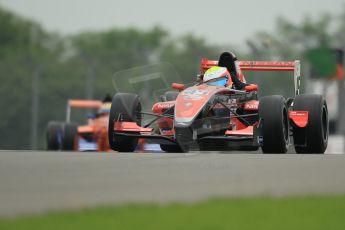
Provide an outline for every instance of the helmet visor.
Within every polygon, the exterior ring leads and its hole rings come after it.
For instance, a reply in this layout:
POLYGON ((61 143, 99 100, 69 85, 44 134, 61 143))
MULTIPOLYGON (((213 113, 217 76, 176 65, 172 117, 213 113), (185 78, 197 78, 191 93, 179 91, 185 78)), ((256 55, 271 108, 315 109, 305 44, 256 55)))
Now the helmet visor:
POLYGON ((207 82, 207 85, 216 86, 226 86, 227 82, 227 77, 221 77, 223 78, 218 78, 207 82))

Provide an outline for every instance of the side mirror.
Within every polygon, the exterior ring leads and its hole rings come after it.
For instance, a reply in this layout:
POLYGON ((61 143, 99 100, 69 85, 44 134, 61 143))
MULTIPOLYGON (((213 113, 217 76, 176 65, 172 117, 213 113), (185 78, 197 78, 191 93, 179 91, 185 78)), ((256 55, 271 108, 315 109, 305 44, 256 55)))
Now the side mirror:
POLYGON ((185 85, 183 84, 176 83, 172 83, 172 87, 171 85, 172 88, 177 90, 182 91, 185 89, 185 85))
POLYGON ((258 91, 258 85, 254 84, 250 84, 246 86, 245 87, 245 91, 248 92, 258 91))

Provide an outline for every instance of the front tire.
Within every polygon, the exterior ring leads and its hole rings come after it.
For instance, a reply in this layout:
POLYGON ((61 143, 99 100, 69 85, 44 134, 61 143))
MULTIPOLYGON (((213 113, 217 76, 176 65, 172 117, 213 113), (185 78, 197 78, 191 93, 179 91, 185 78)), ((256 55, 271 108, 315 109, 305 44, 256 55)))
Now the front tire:
POLYGON ((74 123, 65 123, 63 126, 63 131, 64 135, 63 136, 62 149, 68 151, 77 151, 79 147, 78 139, 78 125, 74 123))
POLYGON ((62 123, 60 122, 53 121, 48 123, 46 138, 47 140, 47 149, 50 150, 61 150, 62 148, 63 134, 63 130, 62 123))
POLYGON ((294 101, 293 109, 297 111, 308 111, 309 114, 308 119, 308 125, 304 128, 300 128, 295 126, 293 130, 294 134, 294 141, 296 153, 314 153, 323 154, 327 148, 328 142, 329 128, 328 113, 327 104, 325 100, 322 95, 297 95, 294 101))
POLYGON ((261 120, 263 141, 262 149, 263 153, 286 153, 288 148, 289 142, 289 122, 287 108, 284 97, 277 95, 267 96, 260 99, 259 106, 259 116, 261 120))
POLYGON ((124 122, 133 122, 137 123, 137 125, 141 126, 141 104, 138 95, 126 93, 118 93, 113 96, 109 119, 108 130, 108 136, 110 148, 113 150, 121 152, 132 152, 136 149, 138 142, 138 138, 128 137, 118 137, 114 138, 114 125, 117 120, 124 122))

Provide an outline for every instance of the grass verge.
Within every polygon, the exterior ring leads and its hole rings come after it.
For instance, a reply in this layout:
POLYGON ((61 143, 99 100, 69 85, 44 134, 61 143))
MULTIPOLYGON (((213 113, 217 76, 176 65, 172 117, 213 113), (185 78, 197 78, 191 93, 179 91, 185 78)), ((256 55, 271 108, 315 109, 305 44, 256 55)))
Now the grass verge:
POLYGON ((274 198, 234 198, 214 199, 193 204, 171 204, 167 205, 145 204, 132 204, 120 206, 92 208, 75 211, 57 212, 44 214, 39 216, 23 217, 18 217, 13 219, 0 218, 0 230, 6 230, 29 229, 36 230, 72 229, 76 230, 80 229, 84 230, 93 229, 137 229, 144 230, 148 229, 152 230, 185 229, 191 230, 196 229, 221 229, 258 230, 262 229, 267 230, 301 229, 305 230, 309 229, 318 230, 331 229, 329 230, 345 229, 345 195, 341 196, 320 196, 298 197, 274 198))

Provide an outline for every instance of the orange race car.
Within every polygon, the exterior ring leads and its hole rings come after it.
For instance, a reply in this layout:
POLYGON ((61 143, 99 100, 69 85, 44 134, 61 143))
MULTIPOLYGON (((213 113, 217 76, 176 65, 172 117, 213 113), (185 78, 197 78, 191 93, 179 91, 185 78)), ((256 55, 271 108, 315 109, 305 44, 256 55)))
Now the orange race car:
POLYGON ((106 97, 103 101, 99 100, 69 100, 67 105, 66 122, 57 122, 55 121, 49 122, 47 130, 47 146, 48 150, 87 151, 109 151, 108 134, 108 123, 111 104, 111 97, 106 97), (83 125, 79 125, 75 122, 71 122, 71 114, 73 108, 84 109, 91 111, 87 119, 87 123, 83 125))

